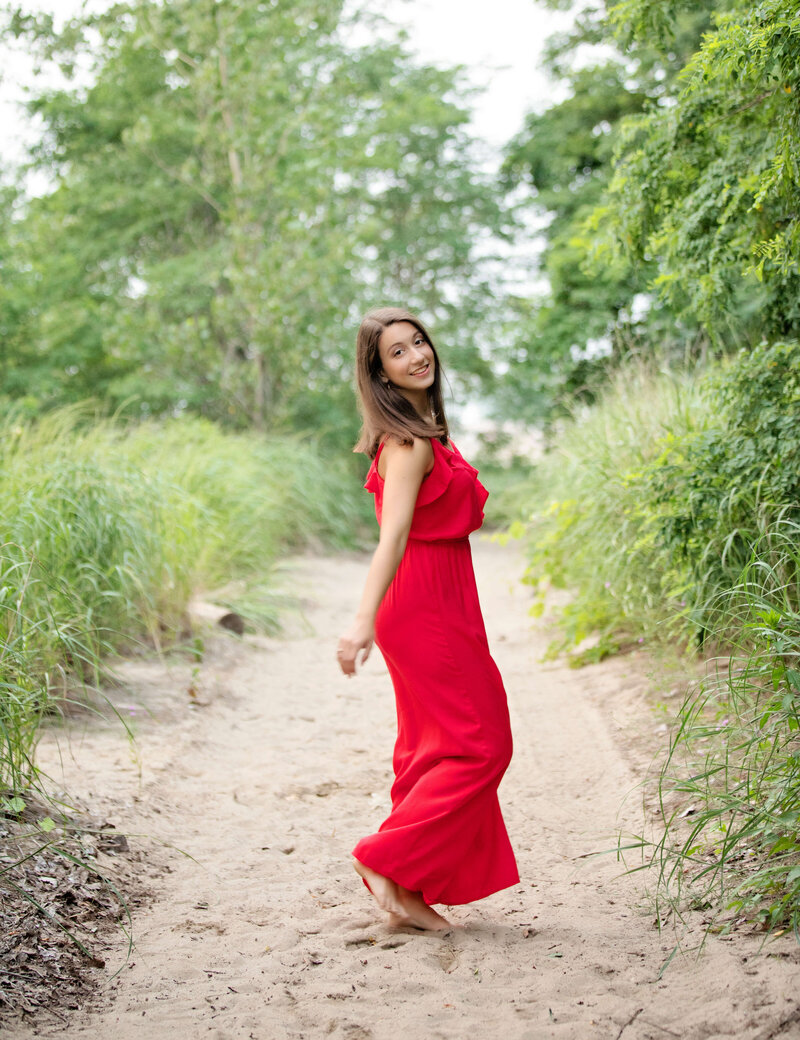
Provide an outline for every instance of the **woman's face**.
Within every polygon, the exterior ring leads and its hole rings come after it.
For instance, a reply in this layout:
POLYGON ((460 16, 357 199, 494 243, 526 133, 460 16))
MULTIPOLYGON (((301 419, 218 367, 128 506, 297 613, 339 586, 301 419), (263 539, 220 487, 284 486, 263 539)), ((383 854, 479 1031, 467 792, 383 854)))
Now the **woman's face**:
POLYGON ((427 389, 433 385, 435 373, 435 362, 432 348, 423 335, 411 322, 401 321, 387 326, 381 334, 378 345, 382 369, 381 377, 387 380, 412 400, 420 392, 426 396, 427 389))

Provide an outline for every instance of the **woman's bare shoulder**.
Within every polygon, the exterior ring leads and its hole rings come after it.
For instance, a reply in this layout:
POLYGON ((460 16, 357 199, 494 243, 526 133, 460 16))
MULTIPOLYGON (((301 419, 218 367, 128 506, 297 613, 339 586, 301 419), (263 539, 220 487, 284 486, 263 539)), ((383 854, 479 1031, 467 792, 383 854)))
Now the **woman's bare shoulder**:
POLYGON ((404 442, 394 435, 388 435, 381 440, 382 449, 378 463, 379 474, 385 478, 386 472, 389 465, 413 472, 418 469, 424 475, 432 469, 433 452, 429 438, 414 437, 409 441, 404 442))

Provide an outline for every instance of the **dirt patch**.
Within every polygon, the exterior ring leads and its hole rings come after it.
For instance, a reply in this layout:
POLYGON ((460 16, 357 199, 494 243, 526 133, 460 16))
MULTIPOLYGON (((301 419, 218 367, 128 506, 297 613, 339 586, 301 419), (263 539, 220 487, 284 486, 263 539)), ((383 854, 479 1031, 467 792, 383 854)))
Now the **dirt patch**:
POLYGON ((0 1025, 8 1026, 27 1017, 38 1021, 52 1016, 66 1023, 68 1013, 89 1008, 97 998, 109 951, 116 958, 120 945, 120 933, 130 934, 132 920, 148 898, 155 871, 140 868, 146 853, 130 844, 126 836, 109 821, 75 809, 65 815, 27 795, 25 811, 14 818, 0 817, 0 1003, 0 1025), (59 823, 51 825, 52 815, 59 816, 59 823))

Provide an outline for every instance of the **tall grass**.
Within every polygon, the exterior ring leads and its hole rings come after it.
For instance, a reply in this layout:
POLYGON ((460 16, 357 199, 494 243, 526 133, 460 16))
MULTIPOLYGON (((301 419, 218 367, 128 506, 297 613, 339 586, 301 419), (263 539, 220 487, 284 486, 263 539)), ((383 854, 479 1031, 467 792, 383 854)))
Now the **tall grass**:
POLYGON ((658 369, 639 361, 615 373, 602 399, 592 408, 579 408, 555 435, 553 447, 536 467, 531 482, 518 486, 516 494, 528 506, 525 519, 512 525, 512 533, 524 538, 529 562, 525 580, 535 587, 537 609, 542 609, 546 592, 550 585, 575 591, 571 602, 560 610, 561 637, 553 643, 552 652, 571 652, 590 635, 597 638, 591 649, 574 656, 575 663, 601 658, 633 640, 687 637, 690 625, 684 617, 685 582, 657 541, 654 517, 640 491, 642 473, 663 453, 665 445, 704 429, 713 419, 696 380, 684 373, 658 369))
POLYGON ((530 562, 527 578, 539 591, 538 609, 550 584, 570 588, 571 598, 559 617, 561 633, 552 648, 582 663, 642 642, 659 642, 719 654, 709 677, 691 687, 676 718, 658 782, 661 817, 653 823, 658 837, 633 839, 658 874, 658 894, 674 908, 703 905, 714 920, 724 910, 772 928, 792 926, 800 937, 800 443, 800 343, 779 343, 760 347, 703 375, 675 374, 636 364, 620 369, 597 404, 567 422, 525 491, 529 514, 511 530, 525 539, 530 562))
POLYGON ((658 870, 658 897, 680 911, 683 905, 708 911, 716 927, 727 927, 739 918, 755 921, 768 930, 791 927, 800 941, 800 523, 780 517, 758 538, 737 583, 716 604, 717 615, 724 623, 726 636, 738 626, 738 638, 714 674, 691 686, 680 709, 658 781, 659 803, 663 819, 660 837, 654 841, 639 839, 646 861, 658 870))
POLYGON ((144 640, 159 645, 181 629, 190 596, 234 580, 262 586, 282 552, 310 544, 353 545, 364 515, 355 473, 322 457, 311 440, 225 434, 210 423, 190 418, 136 425, 94 419, 86 409, 73 407, 29 423, 7 418, 0 432, 0 788, 16 792, 30 782, 32 753, 40 720, 69 682, 96 681, 104 656, 144 640))

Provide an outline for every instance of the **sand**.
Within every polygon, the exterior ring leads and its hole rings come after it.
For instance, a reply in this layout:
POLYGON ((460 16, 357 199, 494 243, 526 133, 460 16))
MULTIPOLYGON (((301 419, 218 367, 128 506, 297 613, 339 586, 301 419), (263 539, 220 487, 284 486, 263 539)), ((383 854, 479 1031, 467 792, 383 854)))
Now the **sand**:
MULTIPOLYGON (((378 651, 354 680, 337 674, 335 640, 356 605, 367 557, 301 558, 288 564, 285 585, 302 599, 304 617, 294 617, 284 638, 210 636, 205 659, 194 674, 188 663, 131 662, 123 668, 128 687, 114 696, 137 734, 132 746, 117 726, 76 718, 68 731, 44 737, 39 759, 52 776, 126 832, 132 847, 147 852, 140 869, 153 888, 153 902, 134 917, 136 950, 124 968, 125 936, 105 953, 107 967, 98 974, 97 1008, 66 1013, 65 1021, 13 1027, 7 1036, 75 1036, 118 1040, 209 1037, 224 1040, 334 1037, 361 1040, 486 1037, 500 1040, 718 1038, 763 1040, 800 1036, 800 955, 788 935, 763 947, 757 934, 710 938, 701 956, 680 954, 660 973, 676 942, 671 931, 658 932, 642 874, 625 876, 613 855, 588 855, 615 846, 617 830, 636 826, 640 811, 640 784, 663 723, 646 701, 641 658, 621 658, 575 672, 560 663, 540 664, 547 638, 528 616, 529 591, 517 581, 523 566, 515 549, 473 539, 479 586, 491 645, 508 687, 516 754, 499 793, 522 876, 520 885, 473 905, 444 910, 459 929, 440 935, 389 929, 350 865, 349 849, 386 814, 395 716, 390 684, 378 651)), ((697 930, 683 938, 689 947, 700 939, 697 930)))

